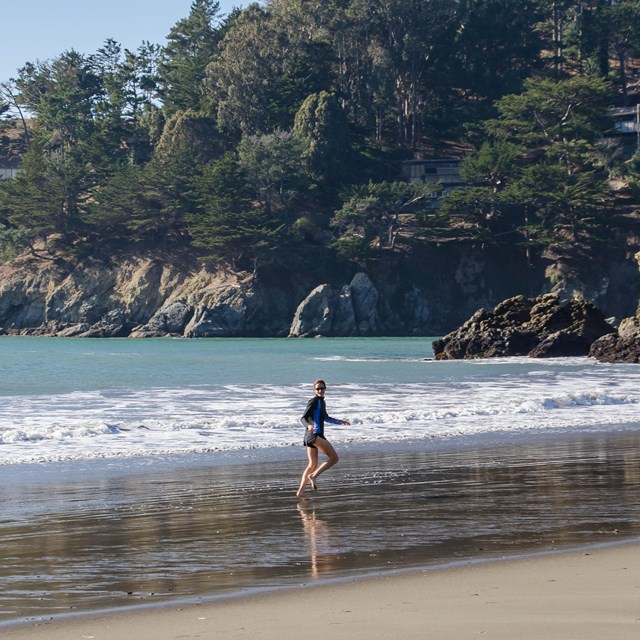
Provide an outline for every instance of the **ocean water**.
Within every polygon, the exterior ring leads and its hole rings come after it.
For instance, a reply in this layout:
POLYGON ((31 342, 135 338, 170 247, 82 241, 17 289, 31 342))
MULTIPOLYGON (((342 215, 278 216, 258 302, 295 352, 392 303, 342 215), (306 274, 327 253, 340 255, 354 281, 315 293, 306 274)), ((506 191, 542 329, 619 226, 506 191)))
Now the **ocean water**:
POLYGON ((0 540, 0 638, 11 637, 9 625, 88 611, 186 602, 411 568, 425 568, 640 537, 640 366, 601 364, 586 358, 434 362, 429 339, 209 340, 88 340, 4 337, 0 339, 0 540), (351 426, 327 425, 327 434, 341 455, 340 464, 319 478, 319 491, 300 501, 295 494, 306 457, 299 420, 317 377, 326 379, 329 414, 350 420, 351 426))
POLYGON ((113 459, 221 452, 228 460, 257 458, 301 444, 300 418, 315 378, 324 378, 328 383, 327 404, 330 415, 350 420, 351 427, 327 426, 331 441, 358 447, 414 441, 463 445, 472 440, 512 441, 520 436, 588 432, 620 432, 637 429, 640 404, 640 365, 604 365, 587 358, 534 359, 522 358, 440 362, 432 359, 431 340, 421 338, 288 340, 284 339, 140 340, 114 339, 98 340, 0 337, 0 359, 3 373, 0 385, 0 464, 7 465, 101 458, 113 459))

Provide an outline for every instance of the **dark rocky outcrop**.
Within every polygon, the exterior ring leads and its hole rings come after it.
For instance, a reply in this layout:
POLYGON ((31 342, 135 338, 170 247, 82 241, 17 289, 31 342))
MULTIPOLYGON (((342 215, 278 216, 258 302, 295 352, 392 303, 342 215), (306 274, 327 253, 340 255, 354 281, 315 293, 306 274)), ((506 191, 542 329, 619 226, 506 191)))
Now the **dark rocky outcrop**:
POLYGON ((436 359, 460 359, 526 355, 532 357, 578 356, 588 355, 591 345, 598 339, 615 331, 607 322, 603 314, 591 303, 581 300, 574 300, 562 303, 556 295, 548 294, 533 298, 519 296, 505 300, 496 306, 491 313, 481 309, 459 328, 442 339, 434 341, 433 348, 436 359))
POLYGON ((640 314, 633 317, 626 318, 620 323, 617 333, 605 335, 594 342, 590 350, 590 355, 600 361, 610 363, 640 363, 640 314))

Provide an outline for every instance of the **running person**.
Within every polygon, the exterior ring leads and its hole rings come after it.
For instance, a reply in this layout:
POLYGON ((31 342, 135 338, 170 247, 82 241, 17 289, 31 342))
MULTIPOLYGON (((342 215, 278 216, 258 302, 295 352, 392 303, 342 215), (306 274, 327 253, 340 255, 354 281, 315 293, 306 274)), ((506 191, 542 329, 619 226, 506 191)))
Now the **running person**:
POLYGON ((338 463, 339 459, 335 450, 329 441, 324 437, 324 423, 349 425, 349 421, 332 418, 327 414, 324 396, 326 385, 323 380, 318 380, 313 384, 315 395, 308 403, 304 414, 300 420, 305 427, 304 444, 307 448, 308 464, 303 473, 297 495, 304 498, 306 485, 310 483, 313 489, 317 490, 316 480, 319 475, 338 463), (322 452, 328 459, 318 467, 318 451, 322 452))

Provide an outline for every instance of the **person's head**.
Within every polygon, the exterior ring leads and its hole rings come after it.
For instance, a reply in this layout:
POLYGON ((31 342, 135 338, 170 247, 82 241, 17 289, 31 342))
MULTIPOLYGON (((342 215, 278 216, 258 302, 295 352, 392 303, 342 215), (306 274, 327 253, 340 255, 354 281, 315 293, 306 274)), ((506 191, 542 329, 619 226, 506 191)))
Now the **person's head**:
POLYGON ((326 389, 326 384, 323 379, 319 379, 315 381, 313 386, 315 391, 316 395, 321 396, 323 395, 326 389))

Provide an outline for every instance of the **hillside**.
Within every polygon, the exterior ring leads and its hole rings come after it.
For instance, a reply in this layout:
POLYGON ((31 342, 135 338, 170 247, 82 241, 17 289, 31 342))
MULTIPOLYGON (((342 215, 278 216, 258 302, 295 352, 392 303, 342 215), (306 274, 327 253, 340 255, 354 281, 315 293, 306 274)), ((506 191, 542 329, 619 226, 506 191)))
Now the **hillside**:
POLYGON ((445 332, 476 309, 516 294, 536 295, 550 291, 591 300, 612 316, 633 315, 638 299, 637 263, 640 171, 635 120, 621 120, 610 108, 640 102, 640 1, 626 0, 615 4, 534 0, 482 0, 478 2, 345 2, 325 4, 272 0, 221 17, 216 1, 194 0, 189 15, 175 24, 164 44, 144 43, 133 52, 110 40, 92 55, 66 50, 52 60, 29 63, 0 88, 0 155, 21 157, 19 176, 0 182, 0 326, 6 331, 70 332, 79 335, 128 335, 176 300, 185 306, 183 332, 199 311, 222 305, 210 292, 223 282, 243 293, 229 297, 245 319, 229 327, 240 335, 288 335, 299 304, 318 285, 330 285, 336 302, 357 273, 367 273, 377 293, 377 319, 366 331, 397 334, 445 332), (408 182, 402 172, 403 161, 460 160, 458 184, 451 186, 425 176, 408 182), (140 291, 127 289, 127 277, 142 282, 140 291), (134 304, 130 296, 144 293, 150 299, 134 304))

